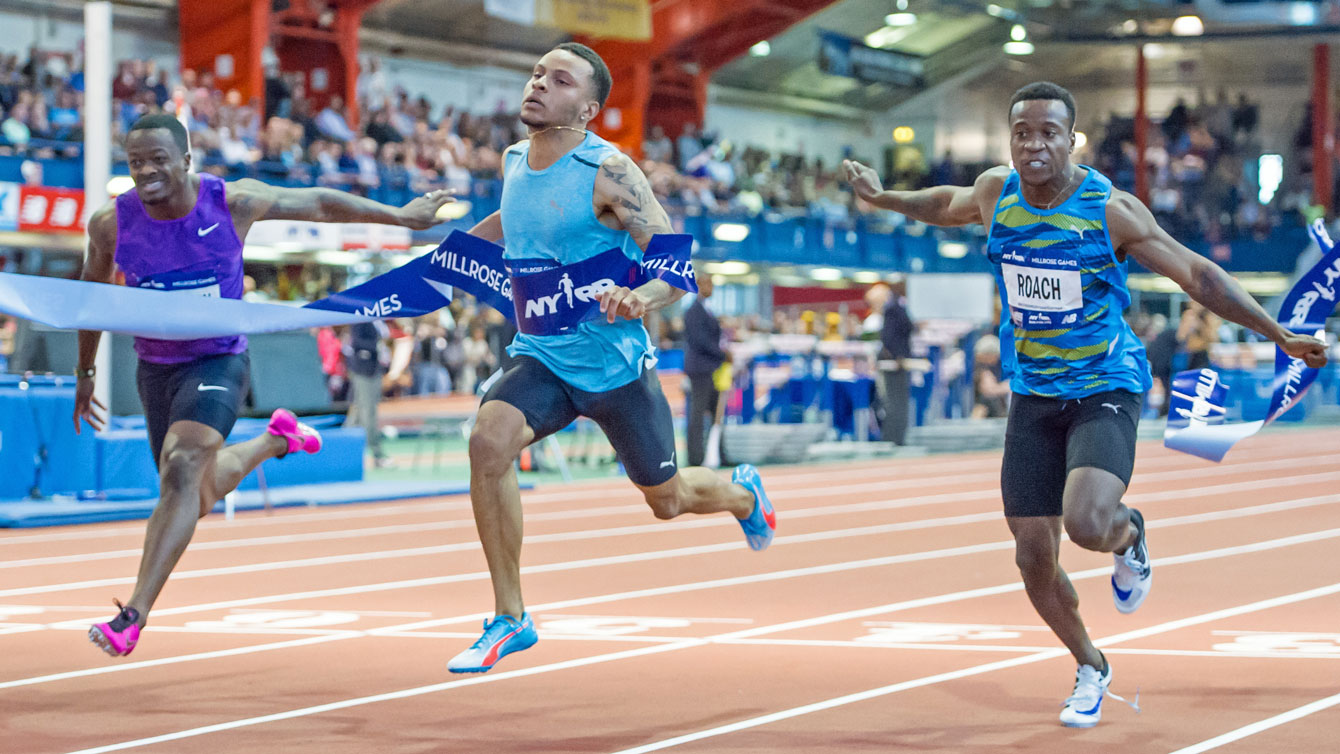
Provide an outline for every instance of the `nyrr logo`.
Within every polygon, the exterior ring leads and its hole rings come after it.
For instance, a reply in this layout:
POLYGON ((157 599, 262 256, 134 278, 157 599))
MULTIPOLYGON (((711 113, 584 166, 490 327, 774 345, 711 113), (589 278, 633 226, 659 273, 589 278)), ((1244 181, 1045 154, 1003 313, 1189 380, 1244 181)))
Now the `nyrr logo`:
POLYGON ((563 300, 569 309, 574 308, 575 301, 590 302, 596 299, 606 291, 617 286, 612 279, 604 278, 584 286, 576 287, 568 274, 564 273, 558 283, 559 292, 551 295, 528 299, 525 304, 524 316, 528 318, 552 315, 557 313, 558 303, 563 300))

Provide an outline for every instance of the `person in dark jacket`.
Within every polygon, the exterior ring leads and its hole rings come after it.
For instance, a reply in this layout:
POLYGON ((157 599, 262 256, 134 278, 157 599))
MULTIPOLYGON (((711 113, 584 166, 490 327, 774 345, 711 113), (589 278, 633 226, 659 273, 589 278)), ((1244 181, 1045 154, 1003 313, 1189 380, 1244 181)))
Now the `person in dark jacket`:
POLYGON ((880 337, 884 351, 883 358, 890 360, 894 367, 883 371, 887 404, 885 422, 882 428, 882 439, 901 445, 905 444, 909 415, 910 389, 910 376, 905 364, 911 356, 911 335, 915 327, 906 309, 905 282, 900 280, 891 284, 891 295, 885 308, 880 337))
POLYGON ((702 275, 697 280, 699 292, 684 316, 685 346, 684 370, 690 381, 690 394, 687 435, 688 465, 699 466, 704 461, 706 436, 714 419, 719 395, 713 381, 713 374, 730 356, 721 348, 721 328, 716 316, 706 309, 704 302, 713 294, 713 284, 709 275, 702 275))

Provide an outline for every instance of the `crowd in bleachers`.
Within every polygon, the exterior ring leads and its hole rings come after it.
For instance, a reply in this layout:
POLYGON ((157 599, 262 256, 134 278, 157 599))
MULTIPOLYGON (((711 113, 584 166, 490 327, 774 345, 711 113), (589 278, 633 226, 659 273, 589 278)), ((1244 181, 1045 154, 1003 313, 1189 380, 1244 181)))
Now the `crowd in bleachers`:
MULTIPOLYGON (((525 135, 515 112, 471 113, 451 105, 441 107, 393 82, 376 57, 367 58, 357 82, 356 119, 338 95, 318 109, 301 76, 267 66, 263 94, 245 102, 237 92, 219 90, 212 74, 185 70, 178 79, 149 60, 120 61, 112 83, 115 144, 139 115, 167 107, 186 114, 199 169, 236 175, 239 170, 273 182, 326 185, 362 193, 384 186, 417 192, 445 185, 466 193, 472 180, 498 178, 501 151, 525 135)), ((1259 108, 1243 95, 1233 104, 1221 90, 1213 102, 1204 99, 1194 107, 1180 100, 1151 132, 1146 153, 1152 208, 1173 235, 1227 240, 1245 233, 1262 234, 1306 203, 1309 185, 1300 168, 1310 160, 1310 128, 1303 112, 1278 198, 1264 207, 1258 200, 1259 108)), ((859 215, 866 221, 895 226, 903 220, 857 201, 839 174, 840 165, 799 154, 777 154, 689 127, 673 137, 655 125, 646 136, 642 165, 658 197, 671 207, 690 214, 706 211, 803 215, 846 226, 859 215)), ((0 150, 43 156, 75 153, 82 136, 83 73, 79 54, 33 50, 25 61, 14 55, 0 57, 0 150)), ((1113 177, 1119 187, 1134 189, 1135 145, 1131 118, 1112 115, 1099 137, 1078 155, 1113 177)), ((907 189, 945 183, 966 184, 986 165, 964 164, 947 152, 935 159, 902 149, 885 183, 907 189)))

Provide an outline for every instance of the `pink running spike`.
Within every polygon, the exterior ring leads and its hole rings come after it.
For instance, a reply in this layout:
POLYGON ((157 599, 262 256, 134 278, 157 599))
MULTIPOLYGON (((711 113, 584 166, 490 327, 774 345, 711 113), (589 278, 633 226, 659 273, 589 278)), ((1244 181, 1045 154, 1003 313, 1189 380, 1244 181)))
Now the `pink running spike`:
POLYGON ((313 454, 319 451, 322 446, 321 434, 309 425, 299 422, 294 414, 287 409, 279 408, 274 411, 270 419, 267 430, 270 434, 285 438, 288 445, 287 452, 302 451, 313 454))

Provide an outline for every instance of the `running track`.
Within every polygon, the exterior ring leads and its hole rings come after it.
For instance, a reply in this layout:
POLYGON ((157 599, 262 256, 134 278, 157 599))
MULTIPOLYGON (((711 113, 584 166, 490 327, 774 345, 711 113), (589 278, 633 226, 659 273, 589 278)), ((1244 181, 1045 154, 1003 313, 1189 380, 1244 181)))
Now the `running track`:
POLYGON ((1155 567, 1153 596, 1134 616, 1115 612, 1107 584, 1112 559, 1065 544, 1063 562, 1073 577, 1091 633, 1114 662, 1114 691, 1131 698, 1139 687, 1142 714, 1109 698, 1101 725, 1088 731, 1061 728, 1055 717, 1072 684, 1074 664, 1032 611, 1018 579, 997 493, 999 453, 764 469, 782 528, 771 550, 753 554, 726 517, 654 521, 626 481, 546 487, 526 494, 525 586, 542 641, 482 676, 452 677, 444 661, 472 640, 492 600, 466 497, 208 518, 170 581, 136 653, 118 661, 102 655, 83 636, 90 621, 111 615, 110 599, 129 596, 144 531, 140 522, 0 533, 0 750, 23 752, 492 752, 1104 752, 1165 754, 1334 751, 1340 716, 1340 429, 1271 432, 1245 441, 1219 466, 1143 443, 1129 501, 1146 512, 1155 567))

